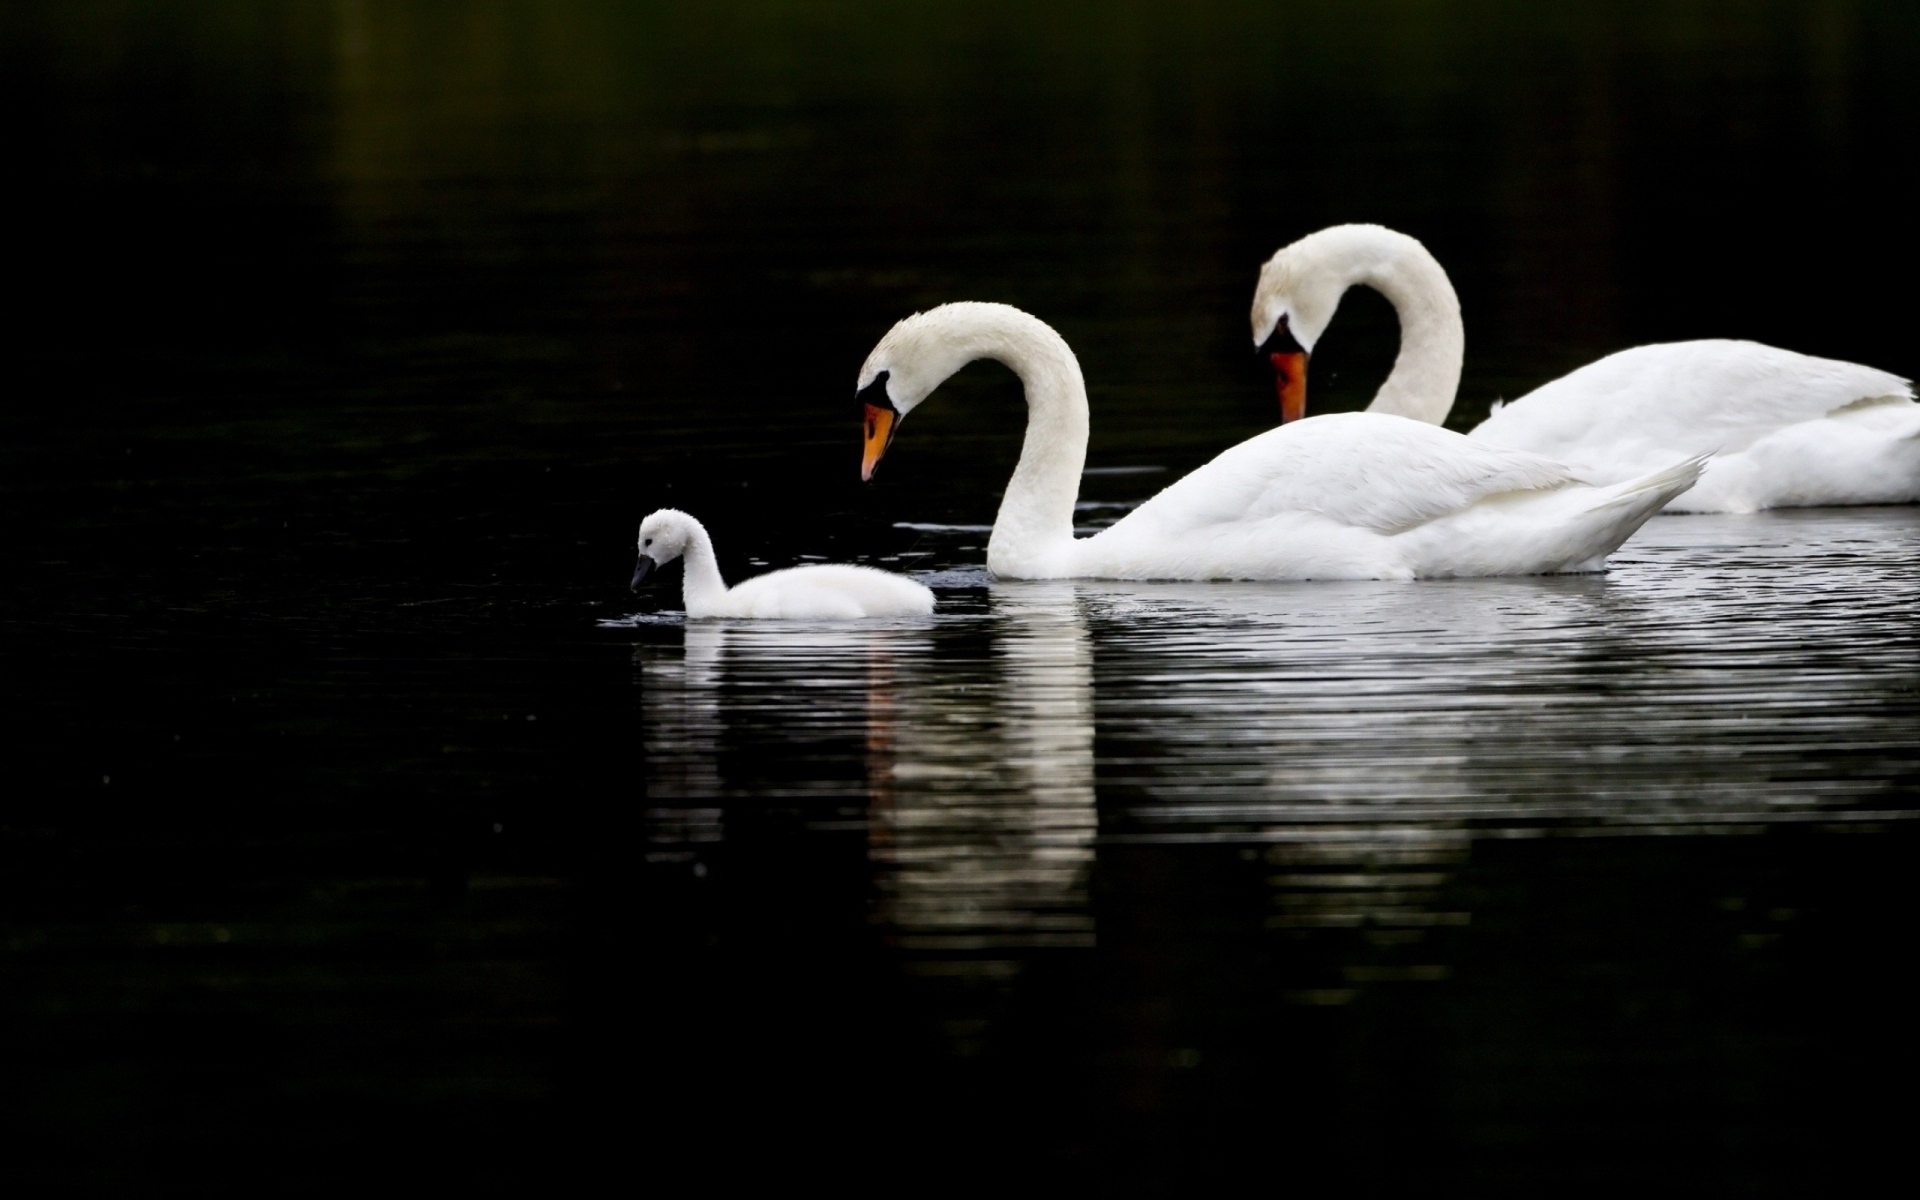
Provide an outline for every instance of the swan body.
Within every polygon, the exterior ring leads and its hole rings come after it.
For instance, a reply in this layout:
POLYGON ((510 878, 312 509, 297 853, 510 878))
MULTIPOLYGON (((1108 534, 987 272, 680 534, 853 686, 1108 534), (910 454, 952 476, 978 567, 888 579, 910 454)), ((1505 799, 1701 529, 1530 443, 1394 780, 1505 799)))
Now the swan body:
MULTIPOLYGON (((1920 408, 1907 381, 1878 369, 1736 340, 1701 340, 1623 349, 1497 408, 1468 435, 1482 445, 1549 456, 1595 484, 1615 484, 1642 475, 1681 454, 1710 456, 1699 484, 1668 501, 1670 512, 1750 512, 1772 507, 1920 502, 1920 408)), ((1458 387, 1464 339, 1457 298, 1439 263, 1415 238, 1376 226, 1351 225, 1322 230, 1284 248, 1263 268, 1252 311, 1255 343, 1275 356, 1276 371, 1294 345, 1309 353, 1350 285, 1367 284, 1384 293, 1401 317, 1400 355, 1369 411, 1390 411, 1437 424, 1446 419, 1458 387)), ((1303 388, 1301 365, 1287 364, 1287 381, 1303 388)))
POLYGON ((1000 579, 1403 579, 1595 570, 1642 522, 1697 478, 1701 461, 1690 458, 1615 486, 1590 487, 1564 466, 1538 455, 1480 444, 1431 424, 1375 413, 1327 415, 1284 425, 1229 449, 1093 537, 1074 537, 1073 512, 1088 441, 1088 406, 1079 364, 1062 338, 1038 319, 1006 305, 958 302, 906 318, 881 340, 862 367, 858 387, 867 404, 867 475, 889 445, 901 419, 970 360, 992 357, 1013 369, 1024 385, 1030 415, 1021 457, 1002 500, 988 547, 988 569, 1000 579))
POLYGON ((906 577, 859 565, 809 565, 771 572, 727 588, 719 571, 708 532, 695 518, 678 510, 662 509, 648 516, 641 524, 638 538, 640 555, 633 580, 635 590, 656 567, 684 555, 683 600, 689 619, 725 618, 830 620, 931 614, 936 600, 928 587, 906 577))
POLYGON ((1679 450, 1714 455, 1699 485, 1669 504, 1673 511, 1748 512, 1771 508, 1920 502, 1920 410, 1904 380, 1876 368, 1804 355, 1748 341, 1702 340, 1631 348, 1593 362, 1497 410, 1469 434, 1477 442, 1552 455, 1597 481, 1629 476, 1679 450))

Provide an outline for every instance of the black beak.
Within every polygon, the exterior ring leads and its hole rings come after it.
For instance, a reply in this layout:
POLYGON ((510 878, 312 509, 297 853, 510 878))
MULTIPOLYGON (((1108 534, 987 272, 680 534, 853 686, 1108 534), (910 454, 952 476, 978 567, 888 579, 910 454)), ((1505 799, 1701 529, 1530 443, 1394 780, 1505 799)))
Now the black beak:
POLYGON ((630 584, 631 590, 638 591, 655 569, 657 564, 651 557, 643 555, 638 558, 630 584))
POLYGON ((891 371, 881 370, 866 387, 858 390, 855 399, 865 404, 892 410, 894 406, 887 389, 891 371))

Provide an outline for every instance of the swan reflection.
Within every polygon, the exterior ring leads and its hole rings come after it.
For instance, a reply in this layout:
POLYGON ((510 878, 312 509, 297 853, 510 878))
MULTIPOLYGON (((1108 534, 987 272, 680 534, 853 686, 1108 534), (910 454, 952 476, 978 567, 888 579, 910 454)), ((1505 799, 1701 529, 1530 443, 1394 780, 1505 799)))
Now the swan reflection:
MULTIPOLYGON (((1610 575, 1395 585, 1138 584, 1075 582, 995 586, 948 598, 931 622, 820 627, 688 626, 682 645, 642 649, 655 855, 695 863, 769 800, 792 801, 815 831, 864 834, 878 922, 894 945, 962 971, 1015 970, 1020 949, 1091 944, 1087 879, 1096 844, 1183 846, 1264 872, 1270 906, 1260 919, 1282 938, 1347 929, 1370 948, 1348 967, 1411 980, 1438 978, 1438 933, 1470 920, 1450 881, 1476 842, 1489 838, 1749 832, 1787 823, 1841 824, 1909 819, 1920 645, 1911 617, 1920 589, 1920 514, 1799 511, 1760 518, 1660 518, 1620 552, 1610 575)), ((1352 979, 1303 984, 1302 995, 1339 996, 1352 979)))
POLYGON ((642 646, 634 660, 641 682, 644 745, 646 754, 649 844, 645 859, 650 862, 695 862, 700 848, 722 840, 722 810, 718 805, 723 789, 717 765, 723 725, 718 689, 725 632, 716 625, 698 624, 687 627, 683 653, 675 655, 642 646))
MULTIPOLYGON (((1348 967, 1404 979, 1438 979, 1433 933, 1471 920, 1449 882, 1475 841, 1488 838, 1753 832, 1792 823, 1851 824, 1908 819, 1915 704, 1920 652, 1912 622, 1916 525, 1910 515, 1805 512, 1757 519, 1667 518, 1650 524, 1609 575, 1388 586, 1335 584, 1312 586, 1082 584, 1082 598, 1098 649, 1103 837, 1107 842, 1241 846, 1269 866, 1269 927, 1304 937, 1309 930, 1356 929, 1383 956, 1348 967)), ((1326 998, 1351 994, 1335 979, 1302 993, 1326 998)))
POLYGON ((643 645, 638 652, 649 775, 650 861, 695 863, 722 840, 729 801, 781 798, 803 802, 810 827, 822 830, 864 825, 876 874, 877 918, 892 942, 909 951, 980 958, 979 969, 992 972, 991 951, 1089 945, 1094 932, 1084 889, 1096 838, 1092 645, 1071 584, 995 588, 985 613, 947 621, 938 654, 933 623, 743 624, 689 623, 681 647, 643 645), (848 779, 848 750, 858 755, 862 779, 848 779), (729 746, 752 746, 751 755, 729 753, 729 746))
MULTIPOLYGON (((1338 826, 1524 832, 1703 832, 1790 820, 1843 819, 1863 802, 1890 801, 1903 782, 1896 763, 1912 746, 1905 715, 1886 704, 1887 691, 1915 673, 1910 584, 1829 597, 1813 586, 1790 614, 1784 596, 1756 595, 1751 570, 1720 546, 1702 546, 1724 564, 1716 574, 1625 562, 1613 575, 1380 586, 1082 585, 1101 654, 1101 736, 1130 767, 1102 775, 1122 802, 1122 834, 1235 840, 1258 828, 1273 836, 1338 826), (1848 753, 1850 770, 1835 773, 1813 750, 1848 753), (1883 759, 1884 770, 1859 771, 1861 758, 1883 759)), ((1714 540, 1714 518, 1666 518, 1660 532, 1680 543, 1714 540)))
POLYGON ((1091 944, 1093 926, 1086 909, 1085 876, 1093 857, 1096 826, 1093 747, 1093 654, 1072 585, 1038 584, 993 590, 991 672, 984 687, 968 679, 921 677, 908 686, 874 688, 870 724, 871 853, 886 869, 881 878, 884 919, 907 948, 954 951, 1091 944))

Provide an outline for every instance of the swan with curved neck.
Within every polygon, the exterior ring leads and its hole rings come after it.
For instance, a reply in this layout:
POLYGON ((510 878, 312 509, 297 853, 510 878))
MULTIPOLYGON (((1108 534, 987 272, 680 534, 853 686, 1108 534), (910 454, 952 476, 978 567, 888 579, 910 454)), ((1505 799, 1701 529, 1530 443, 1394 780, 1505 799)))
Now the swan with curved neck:
POLYGON ((638 558, 630 586, 637 591, 658 567, 684 556, 683 601, 688 618, 827 619, 920 615, 932 612, 935 601, 932 591, 914 580, 866 566, 825 564, 796 567, 761 575, 729 589, 721 575, 708 531, 698 520, 680 510, 660 509, 643 520, 638 533, 638 558))
MULTIPOLYGON (((1481 444, 1542 454, 1566 463, 1589 481, 1612 484, 1644 473, 1678 452, 1707 455, 1710 461, 1698 485, 1669 502, 1670 510, 1748 512, 1771 507, 1920 501, 1920 409, 1906 380, 1871 367, 1808 356, 1747 341, 1712 339, 1631 348, 1603 358, 1497 409, 1468 435, 1481 444)), ((1460 380, 1464 334, 1457 295, 1438 261, 1413 237, 1374 225, 1344 225, 1318 231, 1280 250, 1261 269, 1250 314, 1254 344, 1273 363, 1284 424, 1305 415, 1306 362, 1349 286, 1372 286, 1390 300, 1401 322, 1401 343, 1395 365, 1368 409, 1441 424, 1451 410, 1460 380)))
POLYGON ((1593 570, 1650 514, 1693 482, 1699 462, 1685 460, 1612 488, 1591 488, 1555 461, 1479 445, 1434 425, 1377 414, 1346 414, 1286 424, 1232 448, 1142 504, 1113 526, 1087 538, 1074 537, 1073 514, 1088 443, 1089 407, 1079 364, 1064 340, 1039 319, 1009 306, 963 301, 908 317, 892 327, 867 358, 856 384, 866 412, 863 478, 870 479, 906 417, 949 377, 975 359, 995 359, 1012 369, 1023 385, 1029 414, 1021 456, 999 506, 988 548, 988 569, 1000 578, 1235 579, 1413 578, 1593 570))
POLYGON ((1280 251, 1262 267, 1253 306, 1254 344, 1274 362, 1285 422, 1305 416, 1306 360, 1332 319, 1346 290, 1355 285, 1371 286, 1391 302, 1401 322, 1401 344, 1392 370, 1367 409, 1437 424, 1444 423, 1461 376, 1464 353, 1464 329, 1457 295, 1440 264, 1415 239, 1377 225, 1344 225, 1318 231, 1280 251))

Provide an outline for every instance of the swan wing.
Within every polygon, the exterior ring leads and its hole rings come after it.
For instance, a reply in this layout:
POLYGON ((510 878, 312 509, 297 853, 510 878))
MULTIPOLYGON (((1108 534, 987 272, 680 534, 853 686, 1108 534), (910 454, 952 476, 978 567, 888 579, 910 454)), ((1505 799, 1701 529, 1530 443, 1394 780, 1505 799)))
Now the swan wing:
POLYGON ((1736 452, 1784 426, 1818 419, 1866 402, 1912 400, 1909 381, 1872 367, 1800 354, 1748 341, 1702 340, 1636 347, 1610 355, 1540 387, 1492 414, 1470 434, 1476 442, 1547 455, 1583 465, 1618 464, 1623 471, 1684 454, 1736 452))
POLYGON ((1425 422, 1377 413, 1328 414, 1289 423, 1235 446, 1146 502, 1102 536, 1130 534, 1147 524, 1161 537, 1174 537, 1221 525, 1258 523, 1283 514, 1311 514, 1338 525, 1391 535, 1461 511, 1498 495, 1558 488, 1580 482, 1567 467, 1540 456, 1481 443, 1425 422))

